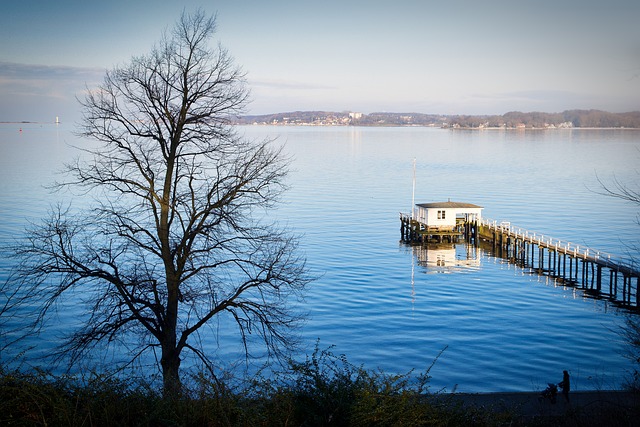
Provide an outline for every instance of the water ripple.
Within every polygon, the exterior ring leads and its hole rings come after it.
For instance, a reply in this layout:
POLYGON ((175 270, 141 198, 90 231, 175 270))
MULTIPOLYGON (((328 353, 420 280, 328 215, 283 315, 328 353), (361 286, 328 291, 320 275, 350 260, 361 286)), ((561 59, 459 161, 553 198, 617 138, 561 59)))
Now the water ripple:
MULTIPOLYGON (((301 244, 312 273, 320 277, 310 287, 302 310, 310 314, 302 333, 304 353, 309 354, 319 337, 322 346, 332 345, 354 363, 398 373, 426 370, 442 350, 446 349, 431 371, 433 388, 464 391, 503 391, 541 389, 549 382, 560 382, 562 369, 570 369, 576 389, 617 388, 630 364, 623 356, 624 344, 615 330, 624 322, 618 311, 604 302, 585 299, 578 290, 562 286, 479 251, 461 249, 453 255, 460 265, 438 269, 423 261, 414 249, 399 244, 398 212, 411 209, 412 159, 417 158, 416 202, 440 201, 449 198, 485 206, 485 216, 612 253, 624 253, 637 238, 636 207, 594 193, 599 178, 615 176, 622 182, 637 180, 639 133, 538 132, 534 134, 510 132, 454 132, 435 129, 320 128, 316 129, 251 127, 244 128, 249 136, 281 135, 286 151, 294 157, 290 179, 291 190, 274 217, 302 235, 301 244)), ((51 199, 40 187, 67 156, 59 145, 47 145, 43 133, 18 149, 13 145, 0 170, 0 239, 19 234, 27 216, 37 218, 51 199)), ((227 358, 239 357, 238 349, 228 349, 217 341, 234 336, 232 330, 222 320, 217 330, 222 338, 207 340, 208 350, 227 358)), ((9 145, 18 142, 3 135, 9 145)))

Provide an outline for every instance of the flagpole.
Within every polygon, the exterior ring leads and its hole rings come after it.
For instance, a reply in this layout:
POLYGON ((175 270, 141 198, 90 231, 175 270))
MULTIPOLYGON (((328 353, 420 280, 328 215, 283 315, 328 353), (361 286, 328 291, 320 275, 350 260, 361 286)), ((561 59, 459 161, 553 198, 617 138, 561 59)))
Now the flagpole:
POLYGON ((411 219, 414 220, 415 210, 415 196, 416 176, 416 158, 414 158, 413 161, 413 181, 412 198, 411 219))

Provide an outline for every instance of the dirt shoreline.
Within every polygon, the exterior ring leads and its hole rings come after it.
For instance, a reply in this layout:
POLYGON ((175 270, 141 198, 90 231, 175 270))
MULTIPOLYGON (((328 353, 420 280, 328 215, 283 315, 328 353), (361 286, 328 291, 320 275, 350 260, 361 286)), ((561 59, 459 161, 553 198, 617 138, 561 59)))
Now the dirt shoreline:
POLYGON ((541 396, 540 392, 506 392, 484 393, 442 393, 435 398, 441 403, 467 409, 475 409, 500 413, 512 413, 524 419, 549 418, 562 418, 568 420, 580 421, 580 425, 619 425, 640 426, 640 394, 628 391, 596 390, 598 391, 582 391, 570 392, 568 403, 562 394, 558 393, 555 404, 541 396))

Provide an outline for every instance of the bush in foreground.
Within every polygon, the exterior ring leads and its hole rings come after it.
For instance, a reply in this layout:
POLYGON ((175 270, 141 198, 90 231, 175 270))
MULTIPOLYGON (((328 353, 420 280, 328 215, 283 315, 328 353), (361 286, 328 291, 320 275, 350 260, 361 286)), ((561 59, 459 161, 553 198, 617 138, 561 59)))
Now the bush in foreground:
POLYGON ((27 373, 0 370, 0 425, 31 426, 326 426, 483 426, 520 425, 601 425, 584 423, 585 417, 568 416, 551 419, 525 419, 508 410, 492 408, 464 408, 452 403, 447 395, 429 392, 429 370, 423 374, 388 375, 380 371, 368 371, 350 364, 344 356, 335 356, 328 350, 316 350, 312 356, 301 362, 291 362, 288 369, 268 376, 259 375, 250 380, 239 382, 231 378, 219 379, 202 373, 192 377, 183 395, 172 399, 163 398, 161 390, 138 379, 118 379, 94 374, 81 378, 65 376, 57 377, 42 371, 27 373))
POLYGON ((378 371, 368 371, 350 364, 344 356, 336 356, 329 350, 316 350, 312 356, 301 362, 291 362, 288 370, 267 376, 260 375, 239 385, 232 379, 222 380, 203 374, 192 377, 188 388, 180 398, 169 400, 163 399, 161 391, 139 380, 119 379, 93 374, 86 377, 55 376, 42 371, 26 373, 0 370, 0 425, 97 426, 311 426, 469 425, 481 420, 476 413, 470 418, 458 409, 432 403, 427 400, 429 375, 388 375, 378 371))

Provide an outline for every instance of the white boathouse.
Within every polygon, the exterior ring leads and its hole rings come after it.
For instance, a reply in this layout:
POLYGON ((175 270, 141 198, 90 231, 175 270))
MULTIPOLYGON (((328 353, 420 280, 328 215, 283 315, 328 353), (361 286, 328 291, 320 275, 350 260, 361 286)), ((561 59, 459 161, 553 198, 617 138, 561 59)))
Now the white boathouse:
POLYGON ((443 202, 416 204, 412 218, 422 224, 427 230, 442 231, 453 231, 462 222, 473 222, 481 219, 482 211, 482 207, 474 204, 458 202, 449 201, 443 202))
POLYGON ((401 214, 402 234, 403 240, 410 241, 428 242, 435 239, 441 242, 446 238, 451 241, 462 235, 469 237, 474 236, 476 230, 475 225, 481 220, 483 207, 471 203, 455 202, 449 200, 445 202, 425 203, 415 205, 411 214, 401 214))

